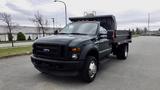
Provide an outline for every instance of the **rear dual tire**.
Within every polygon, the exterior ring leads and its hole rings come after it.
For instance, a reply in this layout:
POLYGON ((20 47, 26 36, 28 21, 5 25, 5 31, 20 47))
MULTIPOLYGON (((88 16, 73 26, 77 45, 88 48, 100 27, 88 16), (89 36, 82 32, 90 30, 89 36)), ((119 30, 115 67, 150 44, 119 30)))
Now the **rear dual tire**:
POLYGON ((128 44, 123 44, 118 46, 116 51, 117 51, 116 55, 118 59, 122 60, 126 60, 128 56, 128 53, 129 49, 128 44))

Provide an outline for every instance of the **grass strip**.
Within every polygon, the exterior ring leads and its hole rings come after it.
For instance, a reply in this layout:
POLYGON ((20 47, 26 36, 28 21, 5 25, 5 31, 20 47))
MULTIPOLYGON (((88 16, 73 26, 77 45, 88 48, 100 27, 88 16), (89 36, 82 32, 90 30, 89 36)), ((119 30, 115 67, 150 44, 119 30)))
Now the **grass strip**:
POLYGON ((30 54, 32 51, 32 46, 30 45, 31 46, 26 46, 12 47, 4 48, 0 48, 0 58, 12 56, 21 55, 30 54))

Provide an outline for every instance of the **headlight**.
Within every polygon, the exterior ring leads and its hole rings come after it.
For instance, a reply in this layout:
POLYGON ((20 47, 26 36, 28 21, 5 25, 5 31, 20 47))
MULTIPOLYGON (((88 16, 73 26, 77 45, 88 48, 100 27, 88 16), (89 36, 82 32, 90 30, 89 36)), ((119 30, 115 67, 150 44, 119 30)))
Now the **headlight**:
POLYGON ((78 55, 77 54, 73 54, 72 57, 72 59, 78 59, 78 55))

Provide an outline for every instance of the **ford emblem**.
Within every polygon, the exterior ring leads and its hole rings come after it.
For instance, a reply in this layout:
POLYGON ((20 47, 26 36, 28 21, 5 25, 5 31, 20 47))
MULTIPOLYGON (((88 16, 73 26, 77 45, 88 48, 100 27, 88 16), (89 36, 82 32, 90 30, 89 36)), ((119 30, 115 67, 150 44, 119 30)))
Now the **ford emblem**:
POLYGON ((50 52, 50 50, 48 49, 43 49, 44 52, 50 52))

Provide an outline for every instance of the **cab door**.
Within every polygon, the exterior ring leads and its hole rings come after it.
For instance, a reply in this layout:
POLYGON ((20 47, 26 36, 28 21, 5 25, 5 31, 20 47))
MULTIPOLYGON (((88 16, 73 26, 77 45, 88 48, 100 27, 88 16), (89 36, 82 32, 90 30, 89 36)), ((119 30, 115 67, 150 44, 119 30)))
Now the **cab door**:
POLYGON ((106 57, 105 56, 110 54, 111 52, 111 46, 110 41, 111 40, 107 39, 107 30, 102 27, 100 27, 98 36, 99 38, 99 54, 100 58, 106 57))

